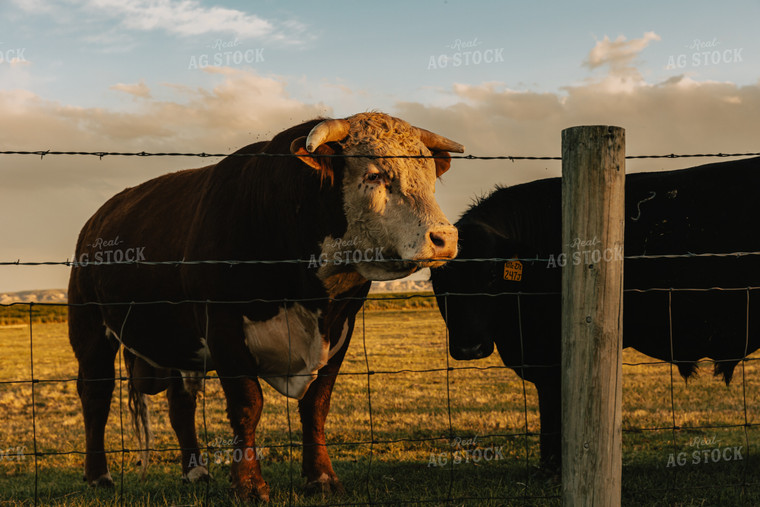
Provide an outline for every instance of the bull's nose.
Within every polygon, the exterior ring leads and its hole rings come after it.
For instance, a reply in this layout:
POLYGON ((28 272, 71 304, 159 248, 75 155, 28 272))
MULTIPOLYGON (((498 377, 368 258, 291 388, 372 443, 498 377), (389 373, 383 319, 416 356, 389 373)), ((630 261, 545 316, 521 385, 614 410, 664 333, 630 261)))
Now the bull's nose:
POLYGON ((455 257, 457 253, 458 232, 456 228, 452 226, 448 226, 431 230, 428 234, 428 238, 432 246, 433 258, 438 259, 450 259, 455 257))

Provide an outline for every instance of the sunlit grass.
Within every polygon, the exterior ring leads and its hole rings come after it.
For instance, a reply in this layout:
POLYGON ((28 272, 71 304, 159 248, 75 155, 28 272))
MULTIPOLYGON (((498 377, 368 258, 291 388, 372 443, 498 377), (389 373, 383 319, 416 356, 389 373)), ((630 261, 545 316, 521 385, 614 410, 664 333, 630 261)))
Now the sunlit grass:
MULTIPOLYGON (((538 405, 534 387, 503 366, 497 355, 475 362, 454 361, 447 356, 445 328, 436 308, 428 309, 369 311, 359 315, 351 345, 335 388, 327 429, 331 458, 347 490, 347 496, 332 500, 342 503, 373 503, 426 502, 434 505, 454 497, 456 505, 559 505, 557 478, 538 472, 538 405), (499 449, 498 459, 465 462, 460 451, 499 449)), ((36 494, 41 504, 84 505, 222 505, 230 502, 227 457, 220 453, 211 459, 212 480, 208 484, 187 486, 180 482, 179 450, 168 420, 165 397, 161 395, 152 398, 152 419, 156 437, 148 477, 144 482, 138 478, 137 453, 126 450, 137 448, 126 409, 126 383, 117 383, 106 439, 111 471, 117 485, 114 491, 91 490, 82 481, 84 439, 81 412, 75 384, 77 365, 68 342, 65 322, 33 325, 31 350, 29 326, 0 328, 0 413, 4 419, 0 433, 0 503, 33 503, 36 494)), ((757 429, 742 425, 759 423, 760 372, 756 360, 739 365, 730 388, 711 376, 711 364, 704 364, 701 375, 685 383, 674 369, 671 400, 671 365, 659 363, 623 367, 624 495, 625 505, 760 505, 760 486, 757 482, 757 429), (742 446, 740 459, 693 464, 693 451, 742 446), (687 454, 683 465, 668 466, 670 455, 687 454), (751 483, 744 491, 736 484, 751 483)), ((300 471, 300 424, 295 401, 288 402, 263 382, 265 405, 257 436, 263 452, 262 469, 272 491, 272 504, 320 504, 331 499, 303 498, 300 471)), ((197 424, 202 443, 231 439, 220 382, 211 378, 199 403, 197 424)), ((624 363, 653 363, 651 359, 626 349, 624 363)))

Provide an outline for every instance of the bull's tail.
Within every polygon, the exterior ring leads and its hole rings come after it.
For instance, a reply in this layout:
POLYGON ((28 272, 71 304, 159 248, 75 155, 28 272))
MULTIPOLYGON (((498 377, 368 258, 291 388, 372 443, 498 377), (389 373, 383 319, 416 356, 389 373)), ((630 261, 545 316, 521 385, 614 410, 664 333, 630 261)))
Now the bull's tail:
POLYGON ((153 443, 153 436, 150 425, 150 416, 147 395, 139 392, 131 378, 128 381, 128 407, 132 417, 132 421, 133 429, 137 438, 140 451, 141 479, 145 479, 150 457, 150 449, 153 443))

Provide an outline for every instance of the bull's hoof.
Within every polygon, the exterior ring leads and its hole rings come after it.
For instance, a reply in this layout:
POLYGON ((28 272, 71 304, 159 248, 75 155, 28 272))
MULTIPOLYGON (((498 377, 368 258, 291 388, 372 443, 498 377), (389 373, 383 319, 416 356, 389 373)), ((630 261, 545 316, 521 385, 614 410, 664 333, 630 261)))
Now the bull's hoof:
POLYGON ((257 487, 249 483, 250 484, 233 486, 232 491, 234 496, 239 500, 244 502, 247 501, 255 501, 264 503, 268 503, 270 499, 269 496, 269 486, 265 483, 262 485, 257 487))
POLYGON ((88 480, 85 475, 84 479, 91 487, 96 488, 113 488, 114 484, 113 480, 109 472, 106 473, 93 480, 88 480))
POLYGON ((182 481, 189 483, 204 482, 208 482, 210 478, 209 472, 205 466, 196 466, 182 476, 182 481))
POLYGON ((320 494, 325 495, 341 495, 345 493, 345 489, 336 476, 331 477, 324 473, 317 479, 308 481, 305 487, 305 494, 308 496, 320 494))

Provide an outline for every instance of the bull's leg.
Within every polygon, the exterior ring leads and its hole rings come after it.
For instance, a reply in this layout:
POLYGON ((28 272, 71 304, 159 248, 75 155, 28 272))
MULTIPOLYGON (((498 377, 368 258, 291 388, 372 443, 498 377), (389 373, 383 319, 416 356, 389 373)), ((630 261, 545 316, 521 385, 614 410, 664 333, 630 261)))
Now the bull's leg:
POLYGON ((539 402, 540 422, 540 444, 541 466, 552 471, 560 469, 561 462, 561 382, 558 376, 552 375, 548 378, 536 383, 539 402))
POLYGON ((199 389, 199 380, 191 376, 184 378, 180 377, 178 371, 172 371, 172 378, 167 391, 170 421, 178 440, 181 449, 182 459, 182 478, 192 483, 201 480, 208 480, 208 471, 202 459, 197 438, 195 420, 197 393, 199 389))
POLYGON ((114 374, 114 359, 119 346, 105 336, 100 314, 92 308, 82 307, 71 307, 69 319, 70 340, 79 364, 77 390, 82 405, 85 429, 86 451, 84 480, 92 486, 113 487, 113 481, 108 470, 104 441, 105 429, 109 414, 112 395, 115 383, 114 374))
POLYGON ((306 477, 306 494, 323 493, 343 493, 344 489, 333 469, 327 450, 325 432, 325 421, 330 407, 331 393, 348 345, 348 339, 341 350, 335 354, 319 372, 319 376, 310 386, 305 395, 299 402, 299 409, 303 430, 303 462, 302 475, 306 477))
POLYGON ((236 324, 236 315, 226 315, 221 311, 211 314, 208 328, 215 331, 206 339, 225 394, 228 418, 232 427, 236 449, 233 455, 241 457, 232 461, 231 468, 231 479, 233 492, 241 499, 257 499, 263 501, 269 501, 269 488, 263 478, 255 447, 255 431, 261 416, 263 404, 263 394, 257 377, 253 376, 257 369, 253 359, 245 344, 242 327, 242 319, 236 324))
POLYGON ((261 415, 263 403, 263 395, 258 379, 249 377, 235 378, 238 374, 225 371, 220 367, 218 371, 227 402, 227 411, 229 420, 232 427, 236 449, 241 451, 232 453, 240 458, 232 461, 231 468, 231 480, 234 493, 242 499, 257 499, 265 502, 269 500, 269 488, 261 473, 260 464, 257 458, 255 444, 255 431, 261 415))

